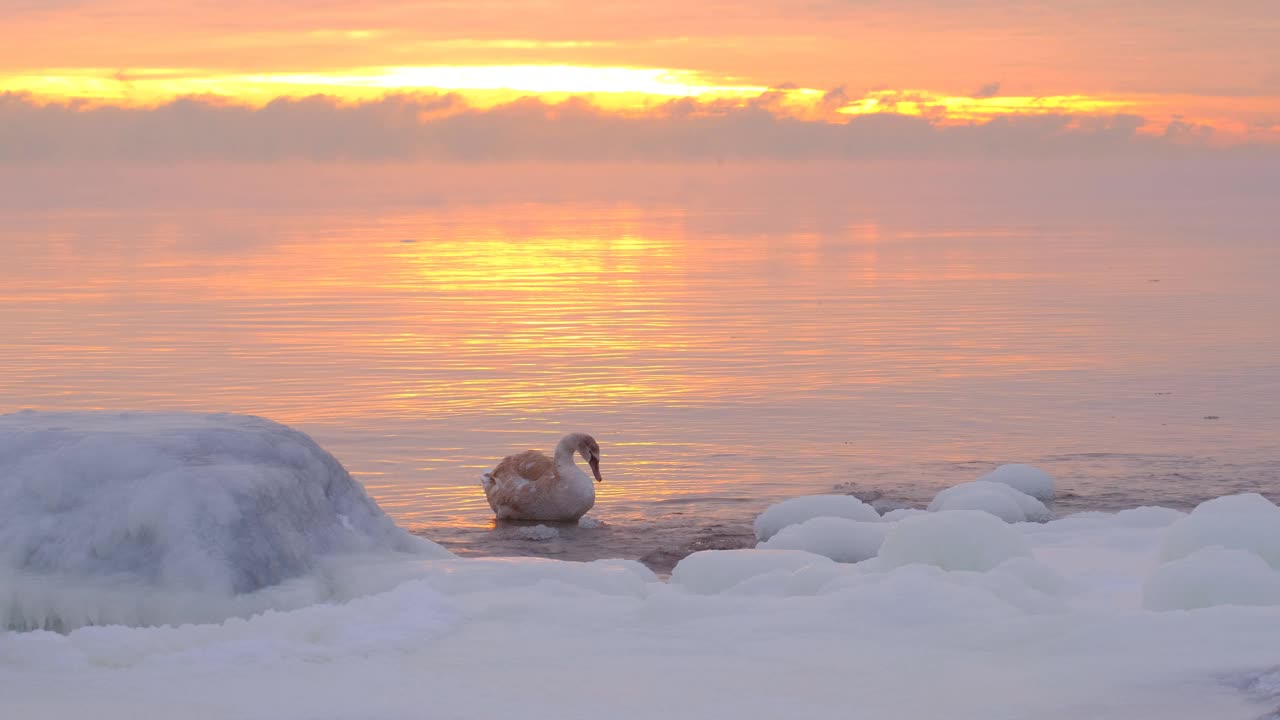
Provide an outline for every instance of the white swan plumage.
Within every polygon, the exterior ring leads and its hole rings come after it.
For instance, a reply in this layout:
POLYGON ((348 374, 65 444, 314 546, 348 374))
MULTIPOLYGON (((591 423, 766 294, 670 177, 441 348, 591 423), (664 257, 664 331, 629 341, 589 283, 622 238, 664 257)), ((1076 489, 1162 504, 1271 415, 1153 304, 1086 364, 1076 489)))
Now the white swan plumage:
POLYGON ((484 474, 482 483, 487 499, 497 518, 503 520, 576 521, 593 507, 595 500, 595 487, 591 476, 581 470, 574 461, 574 453, 580 454, 587 462, 597 483, 602 481, 599 469, 600 449, 595 439, 584 433, 570 433, 559 440, 552 459, 535 449, 506 457, 492 470, 484 474))

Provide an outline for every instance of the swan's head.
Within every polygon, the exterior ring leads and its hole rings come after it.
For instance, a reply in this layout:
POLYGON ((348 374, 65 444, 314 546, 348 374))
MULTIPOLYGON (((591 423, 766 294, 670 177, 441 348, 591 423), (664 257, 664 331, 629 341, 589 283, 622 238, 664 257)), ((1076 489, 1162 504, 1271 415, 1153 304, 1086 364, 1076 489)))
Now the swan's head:
POLYGON ((578 451, 585 461, 588 463, 597 482, 602 482, 602 478, 599 470, 600 450, 598 443, 591 437, 587 435, 582 435, 578 447, 578 451))

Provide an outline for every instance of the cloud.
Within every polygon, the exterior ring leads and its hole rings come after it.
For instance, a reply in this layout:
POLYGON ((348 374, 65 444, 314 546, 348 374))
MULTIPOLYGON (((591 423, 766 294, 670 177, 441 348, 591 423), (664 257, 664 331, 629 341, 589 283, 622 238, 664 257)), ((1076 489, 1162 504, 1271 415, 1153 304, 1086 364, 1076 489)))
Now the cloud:
POLYGON ((982 99, 995 97, 999 95, 1001 87, 1000 82, 991 82, 981 86, 970 96, 977 99, 982 99))
POLYGON ((747 105, 680 100, 661 105, 642 115, 609 113, 579 99, 555 104, 526 99, 488 109, 469 108, 454 95, 394 96, 363 103, 342 103, 331 98, 279 99, 257 109, 209 99, 186 98, 153 108, 97 107, 74 103, 44 105, 22 95, 0 94, 0 164, 24 164, 93 162, 155 164, 197 161, 272 163, 281 161, 358 162, 427 161, 477 163, 520 161, 592 162, 775 161, 818 161, 881 158, 918 158, 1138 154, 1167 153, 1207 141, 1207 129, 1179 127, 1167 136, 1142 132, 1146 121, 1134 115, 1078 116, 1059 114, 1002 117, 987 122, 951 125, 927 118, 888 113, 855 116, 843 123, 805 120, 774 113, 775 95, 767 93, 747 105))
POLYGON ((40 13, 53 12, 65 9, 78 7, 86 4, 86 0, 0 0, 0 11, 11 16, 29 13, 40 13))
POLYGON ((839 86, 824 93, 819 104, 819 108, 824 111, 830 112, 834 112, 847 105, 851 99, 844 86, 839 86))

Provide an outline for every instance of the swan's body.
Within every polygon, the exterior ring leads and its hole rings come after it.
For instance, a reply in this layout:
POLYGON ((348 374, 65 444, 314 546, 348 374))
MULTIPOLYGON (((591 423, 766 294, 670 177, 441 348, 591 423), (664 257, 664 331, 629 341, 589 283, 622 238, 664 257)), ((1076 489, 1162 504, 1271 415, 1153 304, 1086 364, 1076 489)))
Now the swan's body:
POLYGON ((498 519, 552 521, 576 521, 592 508, 595 500, 595 489, 591 476, 581 470, 572 458, 577 452, 587 461, 597 482, 602 480, 599 471, 599 446, 593 438, 583 433, 572 433, 562 438, 556 446, 553 459, 535 449, 506 457, 494 469, 483 476, 482 485, 489 503, 498 519))

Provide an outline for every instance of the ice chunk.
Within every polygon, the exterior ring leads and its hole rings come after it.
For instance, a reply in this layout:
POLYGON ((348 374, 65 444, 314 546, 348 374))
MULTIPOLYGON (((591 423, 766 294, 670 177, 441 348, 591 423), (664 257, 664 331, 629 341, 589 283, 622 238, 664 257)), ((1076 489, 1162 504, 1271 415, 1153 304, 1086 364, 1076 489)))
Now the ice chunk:
POLYGON ((0 627, 68 629, 82 624, 176 622, 217 619, 273 607, 294 607, 324 598, 327 581, 320 577, 335 556, 376 553, 407 553, 429 557, 448 557, 447 551, 396 526, 335 459, 304 434, 262 418, 233 415, 21 412, 0 418, 0 627))
POLYGON ((855 520, 872 522, 881 520, 879 514, 870 506, 855 497, 847 495, 817 495, 792 498, 771 506, 755 519, 754 530, 758 540, 767 540, 786 526, 800 523, 815 517, 839 517, 855 520))
POLYGON ((1046 472, 1033 466, 1024 464, 1004 464, 981 476, 978 480, 1005 484, 1021 492, 1043 501, 1053 499, 1056 493, 1055 480, 1046 472))
POLYGON ((822 555, 838 562, 856 563, 876 556, 890 525, 882 522, 864 522, 838 517, 816 517, 801 523, 785 527, 767 541, 760 542, 757 547, 761 549, 790 550, 802 550, 822 555))
POLYGON ((1029 546, 1021 532, 986 512, 970 510, 954 510, 904 518, 889 531, 880 550, 879 557, 883 567, 890 568, 917 563, 932 565, 948 570, 987 571, 1012 558, 1031 556, 1029 546))
POLYGON ((1280 605, 1280 574, 1254 553, 1237 549, 1229 549, 1214 546, 1202 548, 1189 555, 1160 566, 1145 583, 1143 590, 1143 602, 1145 607, 1152 610, 1188 610, 1223 605, 1280 605))
POLYGON ((977 510, 989 513, 1008 522, 1045 521, 1051 519, 1051 513, 1039 500, 1002 483, 979 480, 950 487, 939 492, 927 508, 931 512, 954 510, 977 510))
POLYGON ((1186 516, 1186 513, 1170 508, 1155 506, 1144 506, 1120 511, 1114 516, 1117 523, 1134 528, 1151 528, 1166 527, 1186 516))
POLYGON ((671 577, 672 583, 699 594, 713 594, 725 591, 755 577, 772 573, 789 575, 814 566, 831 566, 833 560, 813 553, 791 550, 708 550, 694 553, 681 560, 674 568, 671 577))
POLYGON ((557 538, 561 535, 558 529, 542 524, 531 526, 521 526, 515 529, 515 534, 520 538, 533 541, 545 541, 557 538))
POLYGON ((1171 560, 1187 556, 1202 548, 1213 546, 1249 551, 1257 555, 1275 569, 1280 570, 1280 509, 1261 495, 1250 493, 1216 498, 1200 504, 1186 517, 1177 521, 1169 528, 1162 550, 1162 559, 1171 560))

